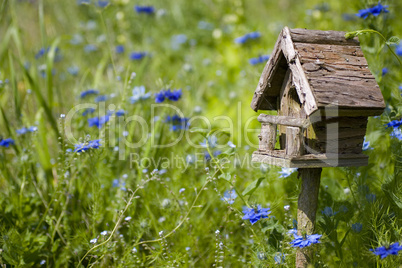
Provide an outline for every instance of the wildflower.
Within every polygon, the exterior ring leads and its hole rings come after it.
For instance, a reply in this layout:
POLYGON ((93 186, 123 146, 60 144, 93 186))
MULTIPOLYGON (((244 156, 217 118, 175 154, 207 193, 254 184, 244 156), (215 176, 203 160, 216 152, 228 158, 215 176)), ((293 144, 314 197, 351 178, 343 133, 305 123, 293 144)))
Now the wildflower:
POLYGON ((253 58, 249 59, 249 63, 252 65, 256 65, 260 63, 263 63, 269 60, 269 55, 263 55, 256 58, 253 58))
MULTIPOLYGON (((402 56, 402 40, 396 48, 395 52, 398 56, 402 56)), ((401 87, 400 88, 401 90, 401 87)))
POLYGON ((356 233, 360 233, 363 227, 364 226, 360 223, 353 223, 351 229, 356 233))
POLYGON ((218 230, 216 230, 215 233, 217 235, 221 232, 218 230))
POLYGON ((173 50, 177 50, 180 49, 182 44, 186 43, 187 39, 187 36, 184 34, 179 34, 177 35, 173 35, 171 39, 171 45, 173 50))
POLYGON ((88 120, 89 127, 95 126, 99 128, 99 129, 102 128, 103 125, 109 121, 110 117, 109 115, 104 115, 106 116, 90 118, 88 120))
POLYGON ((225 190, 223 197, 222 196, 221 200, 226 202, 230 205, 234 203, 234 201, 237 197, 238 196, 236 192, 234 191, 236 190, 227 190, 226 192, 225 190))
POLYGON ((85 52, 88 53, 94 52, 98 50, 96 46, 92 44, 89 44, 85 46, 84 49, 85 52))
POLYGON ((297 230, 295 229, 290 229, 287 233, 289 235, 293 235, 296 239, 297 234, 297 230))
POLYGON ((88 5, 92 2, 89 0, 78 0, 77 3, 79 5, 88 5))
POLYGON ((137 250, 135 246, 132 250, 132 253, 137 253, 137 250))
POLYGON ((120 183, 119 180, 120 179, 114 179, 112 183, 112 187, 118 187, 120 183))
POLYGON ((284 208, 285 211, 289 211, 290 209, 290 205, 285 205, 284 208))
POLYGON ((99 94, 99 91, 94 89, 90 89, 82 92, 81 91, 80 98, 83 98, 89 95, 95 95, 99 94))
POLYGON ((126 112, 122 109, 121 109, 117 111, 116 110, 115 115, 119 117, 125 115, 126 112))
POLYGON ((67 68, 68 73, 69 73, 74 76, 77 76, 80 69, 78 69, 80 68, 76 66, 72 66, 67 68))
POLYGON ((159 234, 160 237, 162 237, 164 232, 162 231, 160 231, 159 234))
POLYGON ((325 207, 323 211, 322 212, 323 215, 329 217, 335 216, 338 212, 334 212, 332 208, 330 207, 325 207))
POLYGON ((289 176, 298 169, 294 168, 282 168, 282 170, 278 173, 282 175, 278 178, 285 178, 289 176))
POLYGON ((384 67, 382 70, 382 76, 386 75, 389 71, 388 68, 384 67))
POLYGON ((99 102, 103 102, 107 100, 109 98, 105 95, 100 95, 98 96, 93 100, 97 103, 99 102))
POLYGON ((364 137, 363 145, 362 150, 365 151, 369 149, 370 149, 370 142, 368 141, 366 141, 366 137, 364 137))
POLYGON ((138 13, 153 14, 155 10, 154 11, 154 7, 150 6, 140 6, 136 5, 135 7, 135 11, 138 13))
POLYGON ((132 52, 130 55, 130 59, 133 60, 139 60, 143 59, 146 55, 148 53, 142 52, 132 52))
POLYGON ((5 147, 7 148, 11 145, 15 145, 15 143, 13 139, 9 138, 5 139, 4 139, 0 141, 0 145, 1 147, 5 147))
POLYGON ((87 110, 86 108, 82 114, 84 116, 89 115, 87 114, 91 114, 95 112, 95 109, 93 108, 87 108, 87 110))
POLYGON ((129 216, 125 218, 125 221, 129 221, 133 218, 129 216))
POLYGON ((402 245, 401 245, 397 242, 394 243, 388 247, 382 246, 375 249, 369 249, 376 255, 378 255, 383 259, 389 255, 397 255, 400 250, 402 250, 402 245))
POLYGON ((116 53, 119 54, 124 53, 124 46, 122 45, 117 45, 115 48, 116 53))
POLYGON ((234 144, 232 144, 234 143, 230 141, 226 144, 231 148, 236 148, 236 145, 234 144))
POLYGON ((105 1, 99 0, 97 3, 97 4, 100 8, 104 8, 109 5, 109 1, 105 1))
POLYGON ((297 247, 302 248, 307 247, 313 244, 320 243, 319 240, 322 236, 323 235, 314 234, 310 235, 306 235, 305 239, 303 236, 294 235, 295 239, 289 243, 293 246, 291 247, 297 247))
POLYGON ((181 188, 179 191, 180 194, 184 192, 185 190, 185 188, 181 188))
POLYGON ((277 252, 274 257, 275 264, 281 264, 285 263, 285 254, 281 253, 282 252, 277 252))
POLYGON ((74 152, 78 152, 77 153, 88 151, 90 149, 98 149, 100 145, 101 147, 100 140, 101 139, 96 139, 98 140, 89 141, 86 143, 76 144, 75 147, 74 152))
MULTIPOLYGON (((211 156, 207 150, 204 154, 204 157, 206 161, 210 161, 211 160, 211 156)), ((213 156, 216 157, 222 153, 220 150, 216 150, 218 151, 213 152, 213 156)))
POLYGON ((106 231, 102 231, 100 234, 103 236, 107 235, 108 232, 105 230, 106 231))
POLYGON ((173 101, 177 101, 181 98, 182 94, 182 90, 180 89, 171 91, 169 88, 165 93, 165 97, 170 100, 173 101))
POLYGON ((396 138, 401 141, 402 141, 402 133, 401 129, 397 128, 394 128, 390 135, 392 137, 396 138))
POLYGON ((377 5, 370 8, 359 10, 357 14, 355 15, 361 18, 366 19, 371 13, 373 16, 377 16, 382 13, 388 13, 389 11, 388 9, 387 11, 388 5, 384 6, 379 1, 377 5))
POLYGON ((270 208, 262 208, 261 204, 256 207, 258 208, 246 208, 243 210, 244 216, 242 219, 245 220, 249 220, 252 225, 259 220, 263 218, 268 218, 268 215, 271 213, 270 208))
POLYGON ((252 39, 256 39, 260 37, 262 35, 258 32, 252 32, 247 34, 246 34, 243 36, 239 37, 234 40, 235 43, 239 44, 243 44, 247 42, 248 40, 252 39))
POLYGON ((198 24, 198 28, 204 30, 213 30, 214 26, 214 25, 208 22, 204 21, 199 21, 198 24))
POLYGON ((201 143, 200 144, 203 148, 207 148, 207 145, 210 147, 208 148, 215 148, 217 145, 217 137, 215 135, 211 135, 207 137, 208 141, 208 145, 207 143, 207 141, 205 138, 204 141, 201 143))
POLYGON ((40 265, 44 265, 46 262, 46 260, 41 260, 40 265))
POLYGON ((400 120, 394 120, 386 124, 387 128, 390 127, 397 128, 402 125, 402 119, 400 120))
POLYGON ((144 100, 150 98, 151 94, 149 91, 147 94, 144 86, 135 86, 133 89, 132 93, 133 95, 134 96, 130 97, 130 102, 133 104, 139 101, 140 100, 144 100))
POLYGON ((171 123, 171 128, 169 128, 173 131, 181 130, 185 129, 184 130, 188 129, 189 125, 188 123, 189 119, 190 118, 183 117, 177 116, 179 115, 175 115, 173 116, 167 116, 165 122, 170 123, 171 123))
POLYGON ((161 90, 161 91, 155 94, 155 102, 158 103, 162 103, 165 99, 165 94, 164 90, 161 90))
POLYGON ((95 239, 91 239, 90 242, 92 244, 98 243, 97 242, 97 238, 93 238, 95 239))
POLYGON ((24 127, 20 129, 16 130, 16 132, 18 135, 22 135, 27 133, 29 132, 33 132, 37 131, 37 127, 36 126, 32 126, 28 128, 24 127))

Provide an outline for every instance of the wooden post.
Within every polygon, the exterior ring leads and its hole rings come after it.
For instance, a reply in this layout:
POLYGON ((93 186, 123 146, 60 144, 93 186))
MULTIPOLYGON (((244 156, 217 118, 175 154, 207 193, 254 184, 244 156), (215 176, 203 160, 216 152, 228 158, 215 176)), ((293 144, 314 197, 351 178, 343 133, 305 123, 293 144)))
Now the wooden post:
POLYGON ((262 124, 261 133, 259 136, 260 143, 259 144, 259 149, 263 151, 270 151, 274 150, 276 142, 276 138, 277 126, 276 124, 266 123, 268 124, 262 124))
MULTIPOLYGON (((298 171, 302 181, 301 184, 301 189, 298 200, 298 206, 297 217, 298 225, 297 227, 298 231, 298 235, 302 235, 306 234, 309 235, 313 234, 315 228, 315 224, 316 214, 318 203, 318 198, 320 183, 320 179, 322 168, 299 168, 298 171)), ((310 264, 312 264, 312 258, 314 253, 311 247, 307 247, 302 249, 298 248, 296 255, 296 268, 306 268, 310 264)))

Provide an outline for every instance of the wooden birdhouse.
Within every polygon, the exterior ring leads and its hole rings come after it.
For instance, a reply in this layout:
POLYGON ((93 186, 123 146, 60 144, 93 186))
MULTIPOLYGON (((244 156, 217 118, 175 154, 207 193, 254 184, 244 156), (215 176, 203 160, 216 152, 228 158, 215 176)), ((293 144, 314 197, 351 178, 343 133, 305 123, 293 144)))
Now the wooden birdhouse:
POLYGON ((261 114, 257 119, 262 125, 259 148, 253 155, 253 161, 266 163, 284 167, 312 168, 317 167, 342 166, 362 166, 368 164, 368 157, 361 152, 369 116, 380 115, 386 107, 379 87, 369 69, 357 38, 347 40, 344 36, 346 32, 291 29, 285 27, 282 31, 261 76, 251 104, 252 110, 277 110, 277 115, 261 114))

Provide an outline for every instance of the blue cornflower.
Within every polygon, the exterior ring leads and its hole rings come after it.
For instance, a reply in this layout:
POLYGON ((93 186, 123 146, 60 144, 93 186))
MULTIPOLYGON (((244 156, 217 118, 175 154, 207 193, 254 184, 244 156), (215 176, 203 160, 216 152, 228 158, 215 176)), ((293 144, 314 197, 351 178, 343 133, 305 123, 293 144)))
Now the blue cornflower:
POLYGON ((96 46, 92 44, 89 44, 85 46, 84 49, 85 52, 88 53, 92 52, 97 51, 97 47, 96 46))
POLYGON ((180 89, 171 91, 169 88, 166 92, 165 90, 165 97, 170 100, 173 101, 177 101, 181 98, 182 94, 182 90, 180 89))
POLYGON ((150 92, 146 93, 146 90, 144 86, 135 86, 132 92, 133 96, 131 97, 130 98, 130 102, 133 104, 139 101, 140 100, 144 100, 150 98, 151 94, 150 92))
MULTIPOLYGON (((215 135, 212 135, 208 136, 208 144, 210 148, 215 148, 217 145, 217 137, 215 135)), ((207 148, 207 141, 205 138, 204 141, 201 143, 200 144, 203 148, 207 148)))
POLYGON ((274 257, 275 264, 284 264, 285 262, 285 254, 278 252, 277 252, 274 257))
POLYGON ((97 3, 97 4, 100 8, 104 8, 109 5, 109 1, 105 1, 99 0, 97 3))
POLYGON ((297 229, 291 229, 289 230, 288 230, 287 234, 289 235, 293 235, 295 239, 297 235, 297 229))
POLYGON ((351 229, 356 233, 360 233, 363 227, 364 226, 360 223, 353 223, 351 229))
POLYGON ((98 96, 93 100, 97 103, 99 102, 103 102, 107 100, 109 98, 105 95, 100 95, 98 96))
POLYGON ((248 40, 252 39, 256 39, 260 37, 262 35, 258 32, 252 32, 247 34, 246 34, 243 36, 239 37, 234 40, 235 43, 239 44, 243 44, 247 42, 248 40))
POLYGON ((89 95, 95 95, 99 94, 99 91, 94 89, 90 89, 82 92, 81 91, 80 98, 83 98, 89 95))
POLYGON ((289 176, 298 169, 294 168, 282 168, 281 172, 280 170, 279 173, 280 174, 282 175, 278 178, 285 178, 289 176))
POLYGON ((323 211, 322 212, 323 215, 329 217, 335 216, 338 212, 334 212, 332 208, 330 207, 325 207, 323 211))
POLYGON ((147 54, 146 52, 132 52, 130 55, 130 59, 133 60, 140 60, 144 58, 147 54))
POLYGON ((95 109, 93 108, 87 108, 87 110, 86 108, 82 114, 84 116, 89 115, 87 114, 91 114, 95 112, 95 109))
POLYGON ((387 128, 390 127, 397 128, 402 125, 402 119, 400 120, 394 120, 386 124, 387 128))
POLYGON ((366 137, 364 137, 363 145, 362 150, 365 151, 369 149, 370 149, 370 141, 366 141, 366 137))
POLYGON ((258 208, 250 208, 246 207, 243 211, 244 215, 243 220, 249 220, 252 225, 259 220, 264 218, 268 218, 268 215, 271 213, 270 208, 262 208, 261 204, 256 207, 258 208))
POLYGON ((270 56, 268 55, 263 55, 256 58, 253 58, 249 59, 249 63, 252 65, 257 65, 255 64, 263 63, 267 61, 268 61, 270 56))
POLYGON ((226 192, 225 190, 223 197, 222 196, 221 200, 226 202, 231 205, 232 204, 233 204, 235 200, 238 196, 235 190, 227 190, 226 192))
POLYGON ((86 143, 76 144, 75 147, 74 152, 78 152, 78 153, 87 151, 92 148, 93 149, 98 149, 101 144, 100 143, 100 139, 96 139, 98 140, 89 141, 86 143))
POLYGON ((10 145, 14 145, 15 143, 13 139, 9 138, 5 139, 4 139, 0 141, 0 146, 2 147, 6 147, 7 149, 10 145))
POLYGON ((47 51, 45 48, 42 48, 36 53, 35 58, 36 59, 38 59, 42 57, 47 51))
POLYGON ((104 115, 106 116, 90 118, 88 120, 89 127, 95 126, 99 128, 100 130, 105 123, 109 121, 110 117, 109 115, 104 115))
POLYGON ((173 116, 167 116, 165 122, 170 123, 171 123, 171 128, 169 128, 173 131, 181 130, 185 129, 184 130, 188 129, 189 125, 188 123, 189 119, 190 118, 183 117, 177 116, 179 115, 175 115, 173 116))
POLYGON ((117 45, 115 48, 116 53, 119 54, 124 53, 124 46, 122 45, 117 45))
POLYGON ((24 127, 20 129, 16 130, 16 132, 18 135, 22 135, 27 133, 29 132, 33 132, 37 131, 37 127, 36 126, 32 126, 28 128, 24 127))
POLYGON ((401 141, 402 141, 402 133, 401 129, 397 128, 394 128, 390 135, 392 137, 396 138, 401 141))
POLYGON ((385 67, 382 69, 382 76, 386 75, 389 71, 389 69, 385 67))
POLYGON ((401 245, 397 242, 394 243, 388 247, 382 246, 375 249, 369 249, 376 255, 378 255, 383 259, 389 255, 397 255, 400 250, 402 250, 402 245, 401 245))
POLYGON ((357 14, 355 15, 361 18, 366 19, 371 13, 373 16, 377 16, 381 13, 388 13, 389 11, 387 10, 388 6, 389 5, 383 6, 379 1, 377 5, 370 8, 359 10, 357 14))
POLYGON ((289 243, 293 246, 291 247, 297 247, 302 248, 307 247, 313 244, 320 243, 319 240, 322 236, 323 235, 313 234, 312 235, 308 235, 304 238, 303 236, 295 235, 295 239, 289 243))
POLYGON ((153 14, 155 10, 154 7, 150 6, 140 6, 136 5, 135 7, 135 11, 138 13, 153 14))
POLYGON ((79 67, 75 66, 72 66, 67 68, 68 73, 69 73, 74 76, 78 75, 79 69, 80 71, 79 67))
POLYGON ((177 101, 181 98, 182 94, 182 90, 180 89, 171 91, 170 89, 166 90, 162 90, 159 92, 155 94, 155 101, 156 103, 160 103, 164 101, 166 97, 169 100, 173 101, 177 101))
POLYGON ((125 115, 126 112, 122 109, 121 109, 117 111, 116 111, 115 115, 119 117, 125 115))
POLYGON ((158 103, 162 103, 165 99, 165 91, 163 90, 159 91, 161 92, 155 93, 155 102, 158 103))
POLYGON ((400 42, 398 46, 396 48, 395 52, 398 56, 402 56, 402 42, 400 42))

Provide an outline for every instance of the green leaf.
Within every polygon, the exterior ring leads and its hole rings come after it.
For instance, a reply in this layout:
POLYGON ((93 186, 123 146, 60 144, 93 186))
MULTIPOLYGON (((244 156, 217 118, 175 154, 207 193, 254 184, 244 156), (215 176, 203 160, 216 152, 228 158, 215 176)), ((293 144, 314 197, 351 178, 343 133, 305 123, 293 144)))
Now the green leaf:
POLYGON ((218 176, 219 179, 223 179, 229 182, 230 182, 231 178, 231 175, 228 173, 224 173, 218 176))
POLYGON ((396 36, 393 36, 389 38, 386 43, 389 45, 395 44, 399 44, 400 40, 400 38, 396 36))
POLYGON ((249 184, 243 192, 242 195, 244 196, 249 195, 251 196, 254 191, 258 188, 261 183, 265 178, 266 177, 262 177, 258 179, 253 181, 253 182, 249 184))

